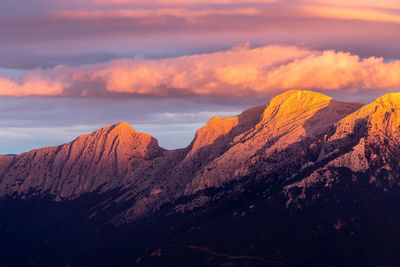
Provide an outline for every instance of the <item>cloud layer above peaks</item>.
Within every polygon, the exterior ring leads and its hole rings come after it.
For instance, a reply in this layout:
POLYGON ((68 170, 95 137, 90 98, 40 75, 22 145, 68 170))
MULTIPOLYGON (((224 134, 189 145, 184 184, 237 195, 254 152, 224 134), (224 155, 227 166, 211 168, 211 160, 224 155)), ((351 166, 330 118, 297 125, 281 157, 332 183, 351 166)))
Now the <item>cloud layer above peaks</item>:
POLYGON ((74 67, 59 65, 51 69, 29 71, 20 77, 0 77, 0 95, 17 96, 39 95, 44 96, 109 97, 136 97, 140 96, 155 97, 208 96, 221 97, 267 97, 288 89, 304 89, 332 91, 383 90, 388 91, 400 89, 400 60, 385 62, 383 58, 377 57, 361 58, 357 55, 345 52, 329 50, 321 51, 290 46, 271 45, 252 49, 247 44, 226 51, 164 59, 153 60, 133 59, 121 59, 103 63, 74 67))

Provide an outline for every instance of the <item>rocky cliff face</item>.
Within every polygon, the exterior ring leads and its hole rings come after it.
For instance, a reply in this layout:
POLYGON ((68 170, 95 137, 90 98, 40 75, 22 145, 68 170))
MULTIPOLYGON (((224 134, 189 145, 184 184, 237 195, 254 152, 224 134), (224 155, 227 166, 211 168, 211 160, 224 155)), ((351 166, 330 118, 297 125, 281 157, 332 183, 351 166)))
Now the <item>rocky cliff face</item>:
POLYGON ((198 173, 186 189, 187 194, 209 187, 220 186, 224 183, 256 172, 262 175, 266 175, 291 165, 294 169, 303 162, 296 162, 308 150, 313 150, 317 149, 320 136, 336 122, 359 108, 361 104, 338 102, 326 96, 313 92, 292 90, 273 98, 264 110, 256 123, 246 131, 235 136, 223 154, 209 163, 202 172, 198 173))
MULTIPOLYGON (((278 173, 282 181, 309 161, 317 158, 322 148, 324 134, 337 122, 362 106, 357 103, 348 103, 336 101, 327 96, 315 92, 291 90, 272 99, 269 104, 252 108, 235 117, 227 118, 214 117, 202 128, 198 130, 192 143, 188 148, 174 151, 166 151, 158 146, 156 139, 146 134, 136 132, 126 123, 106 127, 88 135, 81 136, 69 144, 35 150, 13 157, 2 156, 1 161, 0 196, 14 195, 25 198, 41 195, 50 195, 56 200, 77 198, 83 194, 96 191, 103 192, 117 188, 123 189, 118 201, 136 199, 130 208, 120 215, 118 221, 134 220, 154 212, 162 205, 173 201, 185 195, 191 195, 206 188, 221 187, 226 183, 250 175, 265 176, 278 173)), ((192 209, 207 202, 210 199, 201 195, 197 200, 190 203, 185 208, 192 209)))
MULTIPOLYGON (((51 207, 45 226, 48 220, 58 226, 51 237, 66 225, 62 223, 66 217, 80 226, 75 229, 64 230, 65 234, 81 235, 80 224, 86 227, 88 241, 99 235, 105 225, 127 227, 138 241, 144 239, 152 248, 156 242, 176 242, 178 246, 161 253, 161 248, 140 256, 134 263, 152 261, 155 266, 179 258, 180 252, 192 254, 194 249, 205 258, 204 264, 209 264, 209 258, 226 258, 227 262, 245 260, 247 264, 260 263, 307 265, 309 259, 319 259, 318 264, 341 264, 352 258, 355 265, 366 263, 340 249, 347 243, 351 251, 359 249, 361 254, 371 255, 369 259, 375 264, 400 263, 396 257, 400 251, 385 248, 399 242, 400 216, 397 216, 400 172, 400 94, 387 94, 366 105, 338 101, 316 92, 291 90, 272 99, 268 104, 252 108, 232 118, 215 117, 197 132, 188 148, 168 151, 159 147, 156 140, 149 135, 135 131, 126 123, 106 127, 88 135, 81 136, 72 142, 64 145, 34 150, 17 156, 0 156, 0 215, 8 219, 10 202, 19 207, 34 203, 51 207), (230 247, 232 254, 215 252, 207 246, 215 243, 215 248, 230 247), (180 247, 181 243, 204 242, 203 246, 180 247), (251 254, 263 256, 234 255, 236 247, 251 254), (382 249, 379 253, 369 247, 369 242, 382 249), (375 233, 373 242, 367 238, 369 232, 375 233), (321 240, 328 240, 329 245, 320 246, 321 240), (222 244, 214 236, 228 241, 222 244), (265 250, 272 260, 265 258, 265 250), (381 258, 392 259, 385 263, 381 258), (294 251, 303 250, 298 256, 294 251), (159 257, 160 261, 153 261, 154 257, 159 257), (336 251, 330 254, 325 251, 336 251)), ((16 222, 11 220, 11 224, 0 222, 0 233, 9 231, 16 222)), ((104 236, 105 247, 119 243, 119 238, 110 243, 104 236)), ((49 251, 51 245, 41 244, 49 251)), ((128 238, 126 248, 132 245, 128 238)), ((32 229, 37 229, 38 222, 32 229)))
POLYGON ((397 183, 398 161, 399 111, 400 98, 398 94, 388 94, 367 105, 335 101, 329 97, 315 92, 290 90, 270 100, 269 104, 252 108, 235 117, 227 118, 215 117, 197 132, 191 145, 186 149, 167 151, 158 146, 156 139, 146 134, 136 132, 126 123, 106 127, 88 135, 81 136, 72 142, 64 145, 35 150, 16 156, 0 156, 0 195, 28 198, 34 196, 51 196, 54 200, 73 199, 90 192, 105 192, 115 189, 121 190, 117 201, 134 200, 128 208, 117 217, 117 221, 130 221, 157 211, 163 204, 171 203, 184 196, 197 195, 196 199, 179 207, 180 210, 191 209, 206 204, 211 198, 196 193, 209 188, 218 188, 227 183, 247 177, 255 177, 276 183, 285 183, 290 204, 298 197, 290 194, 289 189, 295 187, 307 187, 322 183, 326 186, 335 181, 330 175, 332 167, 339 168, 345 167, 355 172, 369 172, 371 183, 382 184, 397 183))
POLYGON ((120 185, 132 165, 140 165, 162 154, 163 150, 158 145, 156 140, 149 135, 134 131, 126 122, 106 127, 88 135, 81 136, 72 142, 64 145, 34 150, 14 157, 9 156, 0 158, 1 175, 0 196, 13 195, 25 197, 48 194, 58 199, 73 199, 84 193, 92 192, 99 189, 103 190, 112 189, 120 185))
MULTIPOLYGON (((341 183, 343 178, 338 174, 338 170, 345 168, 354 175, 352 180, 355 184, 365 182, 372 184, 383 191, 387 191, 394 187, 399 185, 399 174, 400 150, 399 141, 400 119, 398 106, 400 103, 400 94, 395 94, 391 93, 381 97, 369 104, 362 107, 353 113, 347 116, 335 123, 333 129, 326 134, 325 139, 318 160, 309 163, 303 171, 305 173, 311 173, 300 181, 290 185, 285 189, 301 188, 302 194, 293 198, 293 194, 289 197, 288 204, 301 198, 315 198, 315 193, 309 193, 314 188, 328 187, 329 188, 341 183), (359 181, 360 174, 367 181, 359 181)), ((302 172, 299 172, 294 175, 303 176, 302 172)))

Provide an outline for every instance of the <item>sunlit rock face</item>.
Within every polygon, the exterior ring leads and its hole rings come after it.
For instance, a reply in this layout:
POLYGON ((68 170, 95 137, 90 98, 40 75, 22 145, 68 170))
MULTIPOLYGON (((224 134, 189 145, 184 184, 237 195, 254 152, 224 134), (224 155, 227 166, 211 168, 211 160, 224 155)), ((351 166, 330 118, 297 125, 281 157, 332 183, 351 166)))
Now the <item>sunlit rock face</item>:
MULTIPOLYGON (((202 260, 200 266, 235 262, 240 266, 244 263, 277 263, 296 266, 306 266, 311 262, 321 265, 345 265, 350 261, 354 266, 377 265, 398 265, 400 252, 397 248, 400 225, 399 204, 400 180, 400 94, 387 94, 367 105, 340 102, 315 92, 291 90, 271 99, 268 104, 249 109, 234 117, 226 118, 215 117, 197 131, 192 143, 185 149, 166 150, 158 146, 156 139, 146 134, 137 132, 125 123, 109 126, 60 146, 34 150, 17 156, 0 156, 0 214, 5 219, 0 221, 0 234, 17 247, 21 246, 20 238, 26 239, 28 232, 32 241, 24 243, 27 258, 37 260, 35 252, 41 249, 45 259, 51 251, 71 257, 62 266, 72 262, 82 265, 93 263, 93 259, 109 260, 108 256, 135 255, 125 262, 146 266, 161 266, 172 260, 171 266, 192 266, 191 261, 202 260), (349 255, 349 251, 358 251, 358 255, 349 255), (80 239, 87 240, 81 246, 80 239), (186 244, 201 244, 195 247, 186 244)), ((14 256, 10 254, 10 262, 14 262, 14 256)), ((54 265, 61 265, 57 257, 54 265)), ((112 260, 103 265, 113 265, 112 260)))
POLYGON ((367 105, 340 102, 322 94, 309 91, 290 90, 270 100, 268 104, 249 109, 236 116, 228 118, 215 117, 197 131, 193 141, 187 148, 169 151, 159 147, 156 139, 146 134, 137 132, 125 123, 109 126, 88 135, 84 135, 65 145, 34 150, 17 156, 0 156, 0 195, 28 199, 35 196, 50 197, 55 201, 72 200, 88 193, 98 193, 115 192, 112 198, 99 204, 104 210, 112 207, 113 203, 128 203, 109 220, 116 224, 122 224, 150 216, 166 205, 172 205, 172 212, 186 212, 205 205, 217 196, 203 195, 203 191, 211 188, 222 189, 229 183, 250 179, 281 186, 283 194, 287 197, 287 207, 300 206, 302 201, 308 198, 317 199, 314 188, 332 188, 341 179, 337 172, 344 168, 353 173, 364 174, 369 183, 388 190, 398 182, 400 151, 398 142, 400 121, 399 112, 400 94, 388 94, 367 105), (191 199, 177 204, 173 204, 180 199, 191 199))
POLYGON ((294 162, 310 149, 317 149, 321 135, 340 119, 358 109, 361 105, 357 103, 346 103, 336 101, 327 96, 315 92, 291 90, 272 99, 259 116, 258 121, 248 130, 236 136, 229 145, 223 154, 208 164, 202 173, 198 173, 186 189, 187 194, 209 187, 220 186, 224 183, 256 172, 266 174, 274 172, 285 166, 295 163, 294 167, 300 163, 294 162))
POLYGON ((72 142, 64 145, 34 150, 14 157, 8 157, 0 161, 3 169, 0 191, 2 196, 15 194, 25 196, 39 194, 49 194, 59 199, 67 198, 72 199, 84 193, 95 191, 101 187, 105 190, 120 186, 129 169, 132 164, 150 160, 164 152, 158 145, 156 139, 147 134, 136 132, 126 122, 115 125, 109 126, 88 135, 81 136, 72 142))
POLYGON ((355 183, 367 183, 375 185, 380 190, 386 192, 400 184, 400 170, 399 166, 400 158, 400 147, 399 143, 400 119, 398 106, 400 105, 400 94, 396 93, 391 93, 381 97, 369 104, 362 107, 356 111, 335 123, 333 128, 325 137, 324 143, 317 161, 307 166, 308 171, 312 173, 300 181, 289 185, 286 189, 291 192, 293 188, 302 188, 302 194, 295 196, 289 192, 291 202, 300 198, 315 198, 315 189, 323 187, 327 188, 331 188, 343 182, 344 178, 337 174, 340 168, 345 168, 354 174, 352 180, 355 183), (363 181, 358 181, 361 174, 363 181), (310 192, 314 189, 314 193, 310 192))

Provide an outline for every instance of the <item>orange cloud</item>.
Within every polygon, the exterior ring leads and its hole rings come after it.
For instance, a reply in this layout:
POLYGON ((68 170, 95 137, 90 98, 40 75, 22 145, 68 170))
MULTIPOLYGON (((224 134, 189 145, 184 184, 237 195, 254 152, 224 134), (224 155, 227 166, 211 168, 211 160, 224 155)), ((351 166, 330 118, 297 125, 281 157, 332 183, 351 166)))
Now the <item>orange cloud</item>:
POLYGON ((246 45, 221 52, 157 60, 117 60, 107 63, 76 67, 58 66, 51 70, 30 72, 17 81, 5 78, 0 78, 0 94, 17 96, 34 95, 114 96, 125 95, 137 96, 142 95, 163 97, 193 95, 227 97, 255 96, 264 97, 283 90, 292 89, 337 90, 358 90, 369 89, 400 90, 400 61, 385 62, 382 58, 373 57, 362 59, 359 56, 344 52, 329 51, 319 51, 289 46, 268 46, 252 49, 246 45))
POLYGON ((33 71, 24 76, 21 81, 15 81, 4 77, 0 77, 0 95, 11 96, 41 95, 50 96, 63 95, 63 90, 68 86, 64 82, 57 80, 53 80, 45 76, 41 73, 37 71, 33 71))
POLYGON ((400 23, 400 15, 380 10, 373 9, 367 8, 339 6, 304 6, 302 9, 306 15, 324 18, 334 19, 355 20, 373 21, 380 22, 400 23))
POLYGON ((387 0, 383 1, 369 0, 351 0, 353 1, 345 0, 307 0, 308 3, 321 4, 333 6, 344 6, 358 8, 373 8, 394 9, 400 9, 400 1, 398 0, 387 0))
POLYGON ((302 0, 295 3, 290 3, 280 0, 208 0, 204 1, 174 0, 157 0, 145 5, 147 8, 139 8, 143 5, 143 1, 135 0, 92 0, 91 5, 83 10, 68 10, 56 12, 56 16, 64 18, 93 19, 124 18, 145 18, 150 19, 154 17, 168 16, 183 17, 189 21, 200 17, 212 15, 218 15, 222 16, 226 15, 271 16, 281 17, 291 16, 311 18, 320 18, 350 20, 357 20, 381 22, 400 23, 400 16, 398 12, 400 9, 400 2, 397 0, 377 1, 369 0, 356 0, 352 1, 340 0, 302 0), (99 5, 106 5, 107 8, 97 9, 99 5), (271 7, 279 12, 271 11, 271 7), (125 9, 119 9, 122 5, 125 9))
POLYGON ((362 60, 357 56, 349 53, 330 51, 325 51, 318 55, 313 55, 300 59, 295 60, 287 64, 277 67, 266 74, 263 84, 259 84, 256 88, 261 91, 271 88, 290 89, 290 88, 303 89, 315 89, 332 90, 349 89, 353 90, 366 89, 379 89, 400 90, 400 61, 385 63, 383 58, 370 57, 362 60))

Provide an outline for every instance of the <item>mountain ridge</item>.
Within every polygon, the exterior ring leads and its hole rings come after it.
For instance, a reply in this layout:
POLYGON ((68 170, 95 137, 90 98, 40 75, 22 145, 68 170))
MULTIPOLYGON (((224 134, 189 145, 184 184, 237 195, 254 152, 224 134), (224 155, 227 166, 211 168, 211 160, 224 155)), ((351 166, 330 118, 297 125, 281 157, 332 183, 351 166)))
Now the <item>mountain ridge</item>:
MULTIPOLYGON (((136 200, 131 205, 112 220, 117 224, 121 221, 133 221, 156 212, 160 207, 184 196, 192 195, 211 187, 220 187, 227 183, 255 173, 259 175, 269 175, 279 170, 293 171, 303 165, 303 153, 311 156, 310 160, 316 158, 321 141, 313 139, 321 135, 338 120, 358 109, 361 104, 339 102, 321 94, 310 91, 290 90, 274 98, 267 104, 248 109, 237 116, 226 118, 213 118, 203 127, 198 130, 192 142, 187 148, 168 151, 159 147, 156 139, 149 135, 137 132, 128 124, 123 122, 103 128, 90 134, 81 136, 64 145, 34 150, 3 161, 5 166, 10 163, 1 176, 0 183, 0 196, 15 195, 25 198, 50 195, 57 201, 76 198, 84 194, 96 191, 103 192, 120 188, 121 195, 118 201, 136 200)), ((213 198, 201 196, 181 207, 189 210, 205 204, 213 198)))
POLYGON ((4 196, 9 192, 27 193, 32 189, 39 189, 39 191, 54 194, 61 198, 67 198, 79 195, 83 192, 90 192, 95 190, 106 181, 112 186, 113 182, 110 177, 121 175, 128 170, 128 162, 152 157, 158 153, 162 153, 161 147, 159 148, 156 140, 149 135, 137 132, 127 123, 119 123, 119 124, 108 126, 89 134, 79 136, 71 142, 63 145, 37 149, 15 156, 1 177, 0 194, 4 196), (66 183, 74 184, 71 189, 65 191, 61 186, 66 183), (10 168, 17 170, 17 174, 14 172, 10 172, 10 168), (18 181, 14 179, 15 176, 20 177, 18 181), (81 180, 82 177, 87 177, 86 181, 81 180), (76 177, 75 181, 69 177, 76 177), (96 176, 98 180, 93 180, 96 176), (47 164, 40 164, 44 162, 47 164))
MULTIPOLYGON (((322 94, 304 90, 289 90, 271 99, 268 104, 248 109, 237 116, 226 118, 215 117, 208 121, 206 125, 198 130, 191 144, 184 149, 168 150, 159 147, 156 139, 150 135, 137 132, 125 122, 107 126, 90 134, 80 136, 70 143, 59 146, 38 149, 12 157, 0 156, 0 170, 3 170, 0 181, 0 196, 18 194, 23 195, 52 194, 57 199, 72 199, 86 193, 98 190, 104 191, 119 188, 128 191, 120 197, 129 199, 135 196, 139 199, 124 214, 132 220, 155 211, 164 204, 185 195, 191 195, 210 187, 220 187, 227 183, 255 173, 259 175, 268 175, 282 169, 292 172, 297 168, 304 169, 306 158, 302 158, 303 154, 309 155, 311 161, 329 157, 331 149, 327 143, 335 143, 334 138, 341 131, 349 131, 344 125, 353 124, 350 118, 360 113, 373 114, 372 105, 379 104, 385 107, 393 105, 393 94, 385 95, 368 105, 340 102, 322 94), (336 128, 335 134, 329 137, 324 137, 332 128, 336 128), (44 166, 38 162, 47 162, 44 166)), ((349 156, 348 162, 343 165, 354 164, 353 156, 349 156)), ((202 197, 199 206, 210 199, 202 197)), ((365 158, 358 163, 365 166, 365 158)))
MULTIPOLYGON (((197 131, 192 143, 186 148, 171 150, 162 149, 154 137, 134 130, 129 124, 122 122, 79 137, 67 144, 35 150, 15 156, 0 156, 0 215, 5 219, 0 222, 0 235, 19 247, 26 238, 22 233, 34 236, 24 252, 31 261, 32 252, 41 250, 46 259, 50 251, 67 259, 61 262, 56 258, 53 265, 88 265, 99 262, 105 265, 115 264, 115 258, 123 265, 158 266, 168 264, 178 266, 235 266, 264 264, 260 259, 296 266, 353 265, 357 266, 400 265, 400 251, 397 247, 400 225, 399 206, 400 184, 400 94, 387 94, 366 105, 337 101, 327 96, 309 91, 290 90, 274 98, 267 104, 251 108, 236 116, 225 118, 215 117, 197 131), (121 254, 128 259, 121 260, 121 254)), ((0 252, 3 258, 11 257, 5 253, 0 252)))

